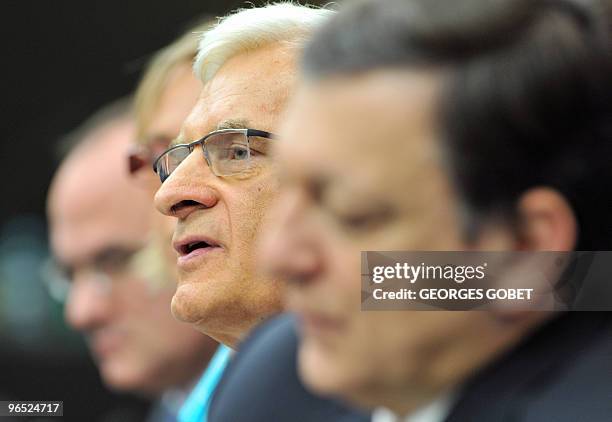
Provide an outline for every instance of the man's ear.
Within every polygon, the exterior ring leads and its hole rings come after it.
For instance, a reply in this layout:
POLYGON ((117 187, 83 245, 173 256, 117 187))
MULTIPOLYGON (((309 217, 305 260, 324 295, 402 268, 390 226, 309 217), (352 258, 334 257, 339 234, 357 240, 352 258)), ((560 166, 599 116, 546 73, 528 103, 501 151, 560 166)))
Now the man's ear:
POLYGON ((520 249, 539 251, 559 251, 574 250, 577 241, 578 229, 577 222, 571 206, 564 196, 554 189, 545 187, 537 187, 529 190, 522 195, 518 203, 518 211, 520 222, 520 249))

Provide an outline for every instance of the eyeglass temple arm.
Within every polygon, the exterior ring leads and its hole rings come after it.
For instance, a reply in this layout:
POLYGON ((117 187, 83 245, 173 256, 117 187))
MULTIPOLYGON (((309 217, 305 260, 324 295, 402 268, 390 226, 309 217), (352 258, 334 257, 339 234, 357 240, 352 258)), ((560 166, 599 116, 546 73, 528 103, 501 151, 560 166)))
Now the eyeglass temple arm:
POLYGON ((246 135, 249 136, 254 136, 266 138, 270 138, 271 139, 276 137, 271 133, 264 131, 253 129, 247 129, 246 135))

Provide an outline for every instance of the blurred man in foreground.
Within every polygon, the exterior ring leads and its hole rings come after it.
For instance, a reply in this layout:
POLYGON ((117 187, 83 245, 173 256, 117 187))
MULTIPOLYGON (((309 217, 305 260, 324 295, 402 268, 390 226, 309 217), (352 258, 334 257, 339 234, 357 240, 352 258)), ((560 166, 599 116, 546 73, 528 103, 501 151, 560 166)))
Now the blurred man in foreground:
MULTIPOLYGON (((320 394, 341 396, 357 405, 377 409, 372 420, 483 421, 608 421, 612 386, 612 317, 606 313, 493 311, 445 312, 366 312, 361 310, 360 250, 479 251, 541 251, 608 250, 612 248, 610 162, 612 154, 612 102, 609 3, 593 1, 593 6, 563 1, 525 1, 379 0, 351 4, 316 35, 303 60, 305 83, 292 106, 278 144, 283 189, 266 234, 264 261, 274 276, 288 281, 287 304, 297 313, 301 335, 298 357, 299 371, 305 383, 320 394)), ((258 361, 251 362, 255 372, 263 355, 280 365, 273 336, 263 329, 258 361)))
POLYGON ((65 309, 67 322, 74 328, 85 334, 104 381, 112 389, 135 393, 152 398, 164 398, 151 416, 153 420, 175 415, 178 407, 213 353, 216 344, 190 327, 175 321, 169 311, 169 303, 174 291, 172 284, 153 286, 132 269, 133 258, 147 242, 150 227, 151 194, 130 182, 125 164, 125 155, 134 135, 134 124, 126 103, 110 107, 91 119, 74 135, 78 143, 63 162, 54 179, 49 193, 48 208, 53 253, 71 283, 65 309))

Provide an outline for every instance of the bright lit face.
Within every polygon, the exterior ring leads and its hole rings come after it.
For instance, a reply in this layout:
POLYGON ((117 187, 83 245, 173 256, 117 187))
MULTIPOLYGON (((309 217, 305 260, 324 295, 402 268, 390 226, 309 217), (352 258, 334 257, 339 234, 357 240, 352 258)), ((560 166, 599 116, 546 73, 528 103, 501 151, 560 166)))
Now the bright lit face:
MULTIPOLYGON (((260 276, 255 268, 254 255, 256 235, 267 214, 267 210, 278 189, 278 177, 269 156, 260 153, 246 173, 230 177, 216 177, 208 167, 200 148, 196 148, 162 185, 156 196, 156 206, 162 213, 178 218, 173 241, 179 255, 177 263, 179 274, 178 288, 172 303, 173 312, 179 319, 193 323, 203 332, 233 347, 256 323, 281 310, 279 284, 269 278, 260 276)), ((231 58, 204 87, 200 99, 183 126, 180 142, 196 140, 217 129, 227 127, 246 127, 271 132, 275 131, 289 94, 293 89, 295 69, 295 52, 284 47, 273 45, 231 58)))
POLYGON ((287 305, 300 316, 302 339, 299 352, 299 368, 305 382, 319 392, 337 394, 366 406, 403 402, 408 406, 426 401, 473 369, 473 360, 480 360, 479 331, 490 329, 494 322, 476 312, 361 312, 360 250, 467 250, 459 229, 457 200, 442 165, 434 112, 439 84, 436 76, 403 72, 382 71, 359 76, 331 79, 305 86, 294 101, 280 136, 278 157, 283 188, 271 218, 274 223, 262 231, 265 235, 262 260, 271 273, 288 281, 287 305))
POLYGON ((65 310, 66 321, 74 328, 84 333, 105 383, 115 389, 156 396, 167 388, 185 386, 202 370, 212 349, 200 334, 187 325, 175 321, 170 312, 169 305, 174 289, 153 289, 147 281, 137 276, 124 265, 129 256, 143 246, 148 239, 150 221, 143 217, 151 214, 151 200, 148 192, 128 179, 124 156, 133 137, 133 125, 129 122, 113 123, 91 135, 92 144, 83 146, 66 160, 54 181, 49 198, 49 213, 52 247, 56 258, 74 274, 65 310), (92 269, 96 268, 115 268, 106 281, 92 269))

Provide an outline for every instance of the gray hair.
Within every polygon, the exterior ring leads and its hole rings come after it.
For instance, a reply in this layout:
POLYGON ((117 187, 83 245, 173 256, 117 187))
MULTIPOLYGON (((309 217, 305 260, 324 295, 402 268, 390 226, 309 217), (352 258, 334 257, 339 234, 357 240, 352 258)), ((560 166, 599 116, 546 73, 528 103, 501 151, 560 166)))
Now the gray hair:
POLYGON ((204 83, 210 80, 226 61, 238 54, 254 50, 276 42, 285 42, 298 46, 304 45, 312 32, 324 23, 335 12, 327 8, 320 8, 295 4, 291 2, 281 2, 261 7, 245 9, 240 9, 220 19, 218 24, 202 34, 194 67, 194 72, 204 83))

